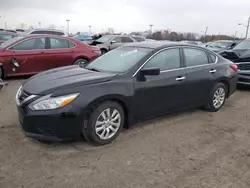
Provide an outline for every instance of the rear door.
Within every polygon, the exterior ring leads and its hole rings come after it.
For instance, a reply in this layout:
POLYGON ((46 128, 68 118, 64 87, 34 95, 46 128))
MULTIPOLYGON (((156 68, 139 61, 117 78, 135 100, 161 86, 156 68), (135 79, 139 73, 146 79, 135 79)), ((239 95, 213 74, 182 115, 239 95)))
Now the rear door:
POLYGON ((149 117, 158 114, 163 113, 181 108, 185 106, 187 102, 186 91, 187 87, 186 78, 186 71, 183 67, 182 60, 179 48, 174 48, 170 49, 167 49, 160 52, 151 58, 146 64, 143 68, 157 67, 161 69, 160 75, 154 76, 145 76, 145 80, 138 80, 138 76, 134 78, 134 85, 135 91, 133 104, 134 104, 135 111, 137 118, 149 117))
POLYGON ((189 86, 186 95, 188 97, 189 101, 189 105, 197 105, 206 103, 207 98, 209 95, 216 81, 218 76, 216 66, 217 57, 213 55, 214 58, 213 63, 208 53, 204 50, 198 48, 192 47, 183 47, 183 54, 184 56, 187 73, 187 82, 189 86))
POLYGON ((46 67, 47 70, 50 69, 65 66, 72 65, 74 61, 74 56, 76 45, 76 44, 65 38, 56 37, 56 36, 54 37, 49 37, 49 48, 46 53, 50 60, 46 67))
POLYGON ((46 62, 47 58, 45 54, 46 50, 47 39, 44 37, 36 37, 34 38, 30 38, 26 40, 20 42, 16 44, 8 49, 7 50, 11 52, 12 55, 10 57, 9 62, 11 65, 11 59, 14 58, 16 59, 19 65, 19 67, 15 68, 11 71, 10 70, 10 75, 13 74, 35 74, 44 70, 44 62, 46 62))

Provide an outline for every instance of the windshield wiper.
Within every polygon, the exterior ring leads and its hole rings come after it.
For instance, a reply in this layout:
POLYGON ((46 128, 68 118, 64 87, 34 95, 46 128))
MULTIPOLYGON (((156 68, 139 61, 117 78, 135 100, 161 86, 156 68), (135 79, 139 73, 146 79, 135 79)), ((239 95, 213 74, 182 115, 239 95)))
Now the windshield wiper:
POLYGON ((86 67, 85 69, 97 72, 100 72, 100 70, 93 68, 88 68, 86 67))

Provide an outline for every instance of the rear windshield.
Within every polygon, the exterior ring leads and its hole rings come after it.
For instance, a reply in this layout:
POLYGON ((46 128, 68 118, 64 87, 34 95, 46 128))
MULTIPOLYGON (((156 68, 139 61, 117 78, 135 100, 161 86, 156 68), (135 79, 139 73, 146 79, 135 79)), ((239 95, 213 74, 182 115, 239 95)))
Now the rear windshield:
POLYGON ((5 34, 0 34, 0 40, 8 40, 14 37, 13 35, 5 34))
POLYGON ((24 37, 20 37, 19 35, 19 37, 15 37, 10 39, 10 40, 5 41, 4 43, 0 44, 0 48, 4 48, 19 40, 23 38, 24 37))

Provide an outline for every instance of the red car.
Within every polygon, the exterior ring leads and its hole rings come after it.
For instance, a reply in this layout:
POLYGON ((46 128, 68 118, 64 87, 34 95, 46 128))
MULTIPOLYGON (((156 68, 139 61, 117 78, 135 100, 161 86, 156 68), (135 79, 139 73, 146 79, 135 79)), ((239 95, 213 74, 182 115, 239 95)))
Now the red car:
POLYGON ((19 35, 16 33, 5 31, 0 31, 0 44, 8 40, 17 36, 19 35))
POLYGON ((53 35, 32 35, 24 37, 16 37, 9 40, 1 44, 0 45, 0 77, 9 77, 25 75, 33 75, 38 73, 44 71, 54 68, 70 65, 82 65, 87 63, 99 57, 101 53, 99 49, 100 48, 89 46, 73 38, 53 35))

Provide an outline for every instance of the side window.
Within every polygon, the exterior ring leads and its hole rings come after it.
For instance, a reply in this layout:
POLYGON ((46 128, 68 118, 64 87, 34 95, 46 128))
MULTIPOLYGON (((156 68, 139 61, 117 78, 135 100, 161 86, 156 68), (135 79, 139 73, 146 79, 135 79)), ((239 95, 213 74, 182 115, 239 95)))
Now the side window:
POLYGON ((211 61, 210 63, 215 63, 216 59, 216 56, 214 54, 210 53, 209 54, 211 61))
POLYGON ((189 67, 201 65, 205 65, 209 63, 208 61, 208 57, 206 53, 207 52, 205 52, 201 50, 189 48, 184 48, 184 52, 186 64, 187 67, 189 67))
POLYGON ((159 69, 162 71, 176 69, 180 68, 181 66, 180 50, 177 48, 175 49, 171 49, 165 50, 157 54, 151 59, 148 62, 144 67, 146 68, 155 67, 161 68, 159 69))
POLYGON ((133 42, 133 41, 131 38, 127 37, 122 37, 122 42, 125 43, 129 42, 133 42))
POLYGON ((75 46, 71 41, 65 39, 57 38, 50 38, 50 48, 53 49, 58 49, 71 48, 75 46))
POLYGON ((11 48, 9 49, 16 50, 34 50, 45 49, 45 38, 31 38, 33 39, 29 39, 24 41, 17 44, 11 48))
POLYGON ((115 41, 117 43, 121 43, 121 37, 117 37, 115 38, 111 41, 115 41))

